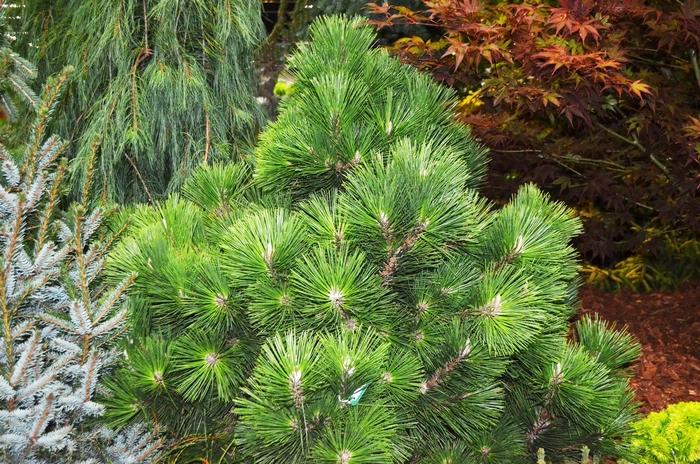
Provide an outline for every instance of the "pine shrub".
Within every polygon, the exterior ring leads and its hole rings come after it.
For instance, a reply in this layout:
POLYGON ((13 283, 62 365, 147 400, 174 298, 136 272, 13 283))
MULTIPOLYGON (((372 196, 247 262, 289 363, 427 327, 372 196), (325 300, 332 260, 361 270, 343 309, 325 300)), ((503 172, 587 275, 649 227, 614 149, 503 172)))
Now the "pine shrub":
POLYGON ((114 379, 107 416, 122 426, 145 417, 180 439, 172 455, 261 463, 532 463, 539 448, 560 459, 579 457, 584 444, 596 455, 621 456, 635 410, 625 368, 639 352, 630 336, 593 319, 583 319, 569 338, 569 320, 577 311, 577 256, 569 241, 580 232, 580 221, 560 203, 553 202, 533 186, 524 186, 503 209, 495 209, 476 192, 485 168, 485 150, 452 118, 453 94, 371 46, 375 37, 362 20, 331 17, 313 23, 310 41, 289 60, 295 86, 283 102, 280 117, 260 136, 254 169, 242 163, 200 168, 184 184, 183 193, 153 207, 139 207, 130 215, 132 230, 115 251, 108 267, 115 282, 138 273, 129 301, 135 329, 127 363, 114 379))
POLYGON ((263 36, 259 2, 251 0, 176 2, 160 0, 106 2, 101 0, 61 1, 30 0, 23 3, 26 47, 43 74, 51 74, 67 64, 74 66, 80 77, 72 87, 66 109, 58 122, 59 133, 75 142, 75 176, 77 186, 85 180, 87 162, 96 151, 95 187, 98 194, 113 200, 154 200, 180 185, 191 169, 203 161, 229 160, 238 158, 253 139, 263 116, 255 100, 256 85, 252 63, 255 50, 263 36))
POLYGON ((105 286, 101 278, 105 254, 112 241, 107 237, 100 237, 98 231, 102 218, 102 210, 87 211, 84 203, 75 205, 64 215, 58 210, 66 165, 61 159, 68 145, 56 136, 46 136, 47 123, 68 76, 67 71, 48 81, 37 107, 37 119, 21 156, 17 160, 0 145, 2 180, 0 187, 0 310, 2 314, 2 337, 0 347, 0 461, 7 463, 89 463, 106 462, 130 464, 150 461, 156 454, 160 442, 153 440, 141 424, 135 424, 118 435, 96 422, 105 409, 96 399, 102 389, 101 378, 115 360, 116 355, 112 341, 123 331, 127 313, 122 303, 133 276, 127 276, 115 286, 105 286))

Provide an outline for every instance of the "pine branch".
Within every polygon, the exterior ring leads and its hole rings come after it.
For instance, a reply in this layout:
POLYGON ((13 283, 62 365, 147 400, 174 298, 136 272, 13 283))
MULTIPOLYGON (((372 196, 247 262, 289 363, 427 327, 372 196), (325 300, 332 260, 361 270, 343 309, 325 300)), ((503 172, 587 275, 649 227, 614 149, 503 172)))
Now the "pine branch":
POLYGON ((82 191, 80 199, 81 205, 85 208, 87 208, 93 183, 95 171, 95 164, 100 144, 99 140, 94 140, 91 146, 90 153, 87 160, 87 165, 85 169, 86 176, 82 187, 82 191))
POLYGON ((97 375, 99 359, 96 351, 91 351, 91 355, 89 355, 82 367, 85 371, 85 376, 83 392, 83 401, 87 402, 92 400, 93 393, 95 389, 97 381, 97 375))
POLYGON ((38 348, 39 337, 35 331, 26 343, 26 345, 23 350, 17 363, 13 366, 11 371, 7 371, 9 375, 11 372, 11 377, 9 377, 10 384, 14 387, 18 386, 30 367, 32 363, 38 348))
MULTIPOLYGON (((399 262, 403 255, 410 250, 426 231, 427 227, 427 222, 422 222, 415 227, 398 247, 392 251, 389 252, 388 257, 380 273, 384 286, 389 286, 391 283, 399 265, 399 262)), ((382 230, 386 229, 382 224, 382 230)), ((390 236, 385 235, 385 239, 390 236)))
POLYGON ((530 429, 526 434, 527 440, 530 445, 534 444, 545 431, 550 427, 552 418, 549 412, 542 408, 539 413, 537 418, 530 429))
POLYGON ((34 426, 29 437, 29 442, 22 455, 23 459, 29 456, 40 436, 44 431, 50 418, 52 409, 53 409, 54 395, 51 393, 46 397, 44 406, 40 416, 39 417, 34 426))
MULTIPOLYGON (((131 226, 106 261, 110 285, 116 285, 136 274, 128 307, 132 328, 126 362, 114 378, 106 415, 121 427, 143 417, 175 439, 174 456, 207 454, 212 448, 245 462, 301 464, 311 462, 526 462, 538 445, 564 454, 584 443, 614 455, 634 410, 620 364, 630 359, 629 340, 597 327, 581 326, 579 344, 567 338, 570 317, 574 313, 577 261, 571 242, 582 226, 569 209, 531 185, 522 187, 508 204, 496 210, 474 191, 483 173, 484 151, 452 117, 453 94, 374 48, 375 36, 361 21, 330 17, 311 25, 311 40, 288 59, 294 90, 286 96, 279 116, 260 136, 251 177, 246 163, 201 166, 185 184, 184 193, 136 210, 129 218, 131 226)), ((211 108, 211 149, 204 156, 214 156, 216 127, 211 108)), ((122 311, 100 319, 118 326, 122 311)))
POLYGON ((471 342, 468 339, 462 350, 439 369, 425 382, 422 384, 420 389, 421 393, 425 394, 437 388, 452 372, 456 370, 463 361, 468 358, 472 350, 471 342))
POLYGON ((34 178, 37 161, 45 136, 48 123, 59 100, 73 71, 73 67, 65 67, 61 73, 56 76, 49 79, 43 88, 41 102, 37 111, 37 119, 33 125, 30 138, 21 171, 27 182, 32 182, 34 178))
POLYGON ((90 305, 90 294, 87 276, 87 268, 84 256, 84 248, 85 246, 82 239, 82 232, 84 209, 80 207, 75 209, 73 237, 74 243, 74 250, 76 257, 76 266, 79 277, 79 287, 81 295, 82 304, 85 311, 89 311, 90 305))
POLYGON ((126 158, 140 182, 148 199, 148 202, 152 204, 154 203, 154 199, 150 192, 144 179, 135 163, 127 153, 124 153, 124 157, 126 158))
POLYGON ((12 336, 11 324, 14 314, 14 310, 10 306, 7 293, 7 284, 12 272, 12 264, 14 260, 14 256, 18 241, 20 232, 23 226, 22 222, 23 212, 23 202, 20 198, 15 214, 15 221, 11 230, 9 240, 4 251, 4 265, 0 279, 0 306, 2 310, 3 324, 3 339, 4 343, 6 360, 8 367, 8 372, 14 368, 14 340, 12 336))
POLYGON ((130 287, 134 284, 136 277, 135 275, 130 275, 108 294, 106 298, 98 308, 92 319, 94 324, 99 324, 106 316, 112 312, 116 304, 123 299, 124 296, 130 287))
POLYGON ((518 237, 514 246, 505 256, 494 265, 494 271, 497 272, 501 270, 507 266, 513 264, 518 257, 521 256, 524 250, 524 239, 522 235, 518 235, 518 237))
POLYGON ((60 198, 62 183, 67 167, 67 162, 62 162, 59 166, 54 176, 51 189, 49 193, 48 201, 43 211, 37 235, 37 240, 35 250, 39 250, 43 248, 47 239, 48 229, 50 224, 56 207, 60 198))
POLYGON ((23 21, 26 33, 19 38, 22 45, 44 70, 55 72, 66 62, 81 70, 82 78, 74 83, 72 94, 56 124, 62 135, 75 141, 75 162, 71 177, 73 198, 79 197, 88 174, 86 170, 94 141, 99 138, 94 183, 109 201, 153 201, 176 189, 202 161, 232 161, 246 151, 263 119, 263 114, 257 101, 253 59, 264 38, 264 30, 259 10, 251 0, 229 0, 218 2, 176 3, 167 8, 155 0, 108 4, 50 4, 43 0, 30 0, 23 5, 23 21), (73 24, 85 24, 89 27, 75 29, 73 24))

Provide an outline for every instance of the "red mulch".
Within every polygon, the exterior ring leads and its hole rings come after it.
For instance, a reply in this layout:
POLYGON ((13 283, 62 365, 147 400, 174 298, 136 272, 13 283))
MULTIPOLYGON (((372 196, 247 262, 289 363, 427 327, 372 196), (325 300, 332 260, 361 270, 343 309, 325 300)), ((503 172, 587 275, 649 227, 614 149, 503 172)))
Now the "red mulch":
POLYGON ((598 312, 603 319, 616 322, 620 326, 626 325, 642 344, 643 353, 640 361, 635 367, 635 378, 631 381, 644 412, 657 411, 672 403, 683 401, 700 401, 700 282, 693 282, 672 293, 634 293, 630 292, 608 293, 587 286, 581 291, 583 313, 598 312))

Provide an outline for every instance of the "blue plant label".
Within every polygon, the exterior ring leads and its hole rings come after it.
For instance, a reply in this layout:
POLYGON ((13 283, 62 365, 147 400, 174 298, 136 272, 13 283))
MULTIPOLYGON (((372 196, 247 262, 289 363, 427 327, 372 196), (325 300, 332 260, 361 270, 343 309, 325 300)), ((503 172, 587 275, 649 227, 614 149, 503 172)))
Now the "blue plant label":
POLYGON ((353 392, 351 396, 349 397, 348 402, 351 406, 355 406, 357 405, 367 389, 368 385, 369 384, 364 384, 353 392))

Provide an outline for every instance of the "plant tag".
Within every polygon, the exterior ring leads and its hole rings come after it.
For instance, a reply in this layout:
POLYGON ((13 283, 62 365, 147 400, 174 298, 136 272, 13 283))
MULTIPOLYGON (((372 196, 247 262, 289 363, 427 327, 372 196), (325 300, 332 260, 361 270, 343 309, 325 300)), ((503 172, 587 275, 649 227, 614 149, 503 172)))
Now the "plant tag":
POLYGON ((352 406, 357 406, 357 405, 363 396, 367 389, 368 384, 364 384, 353 392, 350 397, 346 400, 340 399, 341 403, 345 404, 349 404, 352 406))

